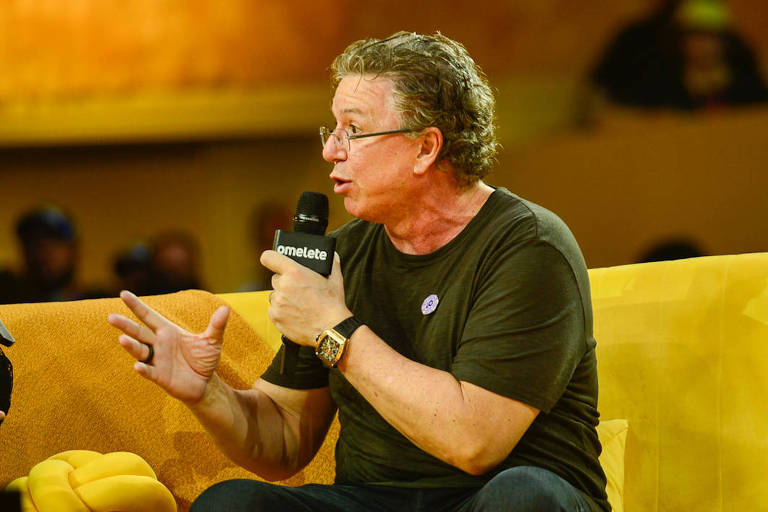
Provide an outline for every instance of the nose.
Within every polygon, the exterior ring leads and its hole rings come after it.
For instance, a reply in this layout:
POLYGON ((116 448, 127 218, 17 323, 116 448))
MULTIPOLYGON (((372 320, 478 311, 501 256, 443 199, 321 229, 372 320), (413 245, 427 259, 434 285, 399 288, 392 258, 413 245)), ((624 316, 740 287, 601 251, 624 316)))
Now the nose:
POLYGON ((347 157, 347 151, 334 135, 332 135, 327 139, 322 152, 323 159, 328 162, 334 163, 345 160, 347 157))

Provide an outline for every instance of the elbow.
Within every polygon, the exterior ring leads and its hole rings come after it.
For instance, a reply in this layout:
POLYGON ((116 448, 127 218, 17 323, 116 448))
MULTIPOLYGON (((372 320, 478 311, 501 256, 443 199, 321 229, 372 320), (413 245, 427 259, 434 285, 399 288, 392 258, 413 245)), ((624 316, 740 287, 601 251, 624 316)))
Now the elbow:
POLYGON ((268 482, 273 483, 279 481, 286 480, 290 478, 295 475, 299 471, 287 471, 283 470, 281 471, 270 470, 268 471, 251 471, 268 482))
POLYGON ((473 445, 470 443, 461 447, 450 456, 446 457, 446 461, 450 464, 467 473, 474 476, 480 476, 490 471, 500 464, 507 456, 509 452, 504 453, 496 447, 485 445, 473 445))
POLYGON ((275 482, 289 479, 298 473, 303 469, 303 466, 286 466, 253 461, 249 463, 243 463, 236 461, 240 466, 268 482, 275 482))
POLYGON ((464 472, 474 476, 480 476, 488 472, 497 466, 499 462, 490 462, 482 460, 478 458, 479 459, 469 459, 460 462, 454 465, 464 472))

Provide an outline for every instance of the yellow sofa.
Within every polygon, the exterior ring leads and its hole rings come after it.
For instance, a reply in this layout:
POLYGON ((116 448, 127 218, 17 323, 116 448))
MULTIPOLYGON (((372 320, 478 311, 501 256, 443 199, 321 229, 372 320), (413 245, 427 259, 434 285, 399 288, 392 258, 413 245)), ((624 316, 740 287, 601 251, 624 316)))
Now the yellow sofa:
MULTIPOLYGON (((625 460, 621 461, 621 443, 612 443, 610 469, 619 481, 612 500, 617 510, 638 511, 742 511, 768 508, 768 369, 768 253, 703 258, 590 270, 594 306, 600 380, 600 407, 603 419, 628 419, 625 460), (623 498, 620 491, 622 462, 625 469, 623 498)), ((10 415, 0 428, 0 486, 27 473, 33 465, 54 454, 70 449, 88 449, 100 452, 131 451, 144 458, 174 495, 181 511, 205 488, 222 479, 253 476, 224 458, 185 408, 132 371, 132 360, 117 343, 117 332, 105 322, 109 312, 128 312, 117 298, 75 302, 0 306, 0 317, 18 341, 5 352, 15 365, 15 382, 10 415)), ((266 318, 266 292, 216 295, 196 291, 146 298, 153 307, 190 330, 201 331, 218 305, 229 302, 235 312, 226 333, 220 374, 234 386, 248 387, 270 360, 280 336, 266 318)), ((290 485, 332 481, 334 429, 318 456, 306 469, 286 482, 290 485)))

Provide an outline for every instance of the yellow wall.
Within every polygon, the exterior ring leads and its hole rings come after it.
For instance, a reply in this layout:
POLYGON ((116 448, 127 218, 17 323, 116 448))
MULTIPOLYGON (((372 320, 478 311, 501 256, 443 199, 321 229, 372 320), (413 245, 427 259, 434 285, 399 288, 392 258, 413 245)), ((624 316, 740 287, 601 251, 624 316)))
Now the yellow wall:
POLYGON ((768 251, 768 195, 768 174, 766 170, 768 155, 768 109, 762 108, 704 115, 627 117, 614 119, 610 124, 584 132, 572 132, 543 138, 506 154, 508 178, 513 190, 556 211, 571 226, 591 268, 634 262, 649 246, 663 238, 682 236, 696 239, 707 254, 731 254, 768 251))
MULTIPOLYGON (((490 74, 497 76, 552 72, 578 74, 591 62, 596 52, 618 25, 648 9, 656 0, 625 0, 617 3, 598 0, 525 0, 521 1, 489 0, 480 5, 474 0, 444 0, 358 2, 351 0, 337 0, 331 5, 313 0, 276 1, 272 0, 189 0, 182 2, 150 0, 71 0, 64 2, 33 0, 4 1, 0 16, 0 98, 76 97, 85 94, 123 93, 138 90, 162 90, 195 87, 259 87, 268 84, 321 81, 329 61, 349 42, 364 37, 382 37, 397 30, 438 31, 463 42, 490 74)), ((738 25, 763 55, 768 54, 768 14, 763 0, 728 0, 738 25)))
MULTIPOLYGON (((117 249, 140 237, 145 237, 167 228, 184 228, 196 234, 203 245, 204 280, 214 291, 232 291, 248 279, 252 264, 252 250, 247 237, 247 219, 251 209, 261 201, 274 198, 283 199, 292 211, 302 190, 327 190, 328 165, 319 156, 319 137, 303 140, 266 140, 249 143, 221 143, 144 147, 25 150, 2 153, 3 206, 0 212, 0 262, 16 264, 18 260, 12 226, 18 213, 40 201, 52 201, 72 212, 81 233, 81 276, 85 282, 109 283, 111 279, 111 257, 117 249)), ((340 213, 334 204, 333 215, 340 213)))
MULTIPOLYGON (((768 201, 764 201, 768 183, 764 162, 768 162, 768 111, 759 110, 690 118, 637 118, 590 132, 571 132, 539 137, 522 145, 508 144, 497 171, 487 180, 492 184, 504 186, 555 211, 571 226, 591 267, 631 263, 648 244, 661 237, 683 234, 699 239, 708 253, 721 254, 768 250, 768 201)), ((214 292, 232 291, 248 279, 255 257, 247 237, 247 217, 255 205, 267 199, 282 199, 291 211, 302 190, 317 190, 331 196, 331 228, 349 219, 340 201, 331 194, 328 164, 321 160, 319 140, 313 137, 173 145, 15 150, 0 153, 4 203, 0 213, 0 263, 14 263, 17 259, 11 226, 17 213, 41 200, 54 200, 73 212, 82 233, 82 278, 87 282, 107 283, 111 279, 110 258, 114 251, 137 237, 150 235, 168 227, 183 227, 195 233, 203 244, 204 280, 214 292)))
MULTIPOLYGON (((592 267, 631 262, 645 245, 658 236, 686 232, 701 237, 708 252, 721 253, 765 250, 763 220, 768 212, 759 191, 768 189, 761 167, 767 161, 766 114, 724 116, 662 122, 650 120, 590 133, 573 133, 568 130, 573 89, 608 37, 624 21, 642 12, 649 1, 610 2, 557 0, 493 1, 478 10, 476 2, 423 2, 418 10, 407 0, 364 4, 342 0, 331 9, 309 0, 286 3, 244 0, 222 3, 199 0, 182 3, 149 0, 46 2, 18 0, 0 10, 0 148, 0 193, 0 265, 19 264, 11 225, 20 212, 42 200, 57 202, 72 212, 82 233, 82 281, 110 285, 112 253, 132 240, 171 227, 189 228, 203 243, 203 278, 213 292, 231 291, 248 279, 255 257, 248 243, 246 224, 251 209, 265 198, 282 198, 291 210, 303 190, 330 191, 329 167, 320 157, 316 127, 328 121, 326 71, 330 59, 350 41, 368 35, 382 36, 401 28, 429 32, 438 29, 464 43, 498 88, 500 134, 506 150, 491 184, 506 186, 558 212, 573 228, 592 267)), ((768 49, 767 14, 763 0, 730 0, 738 24, 765 60, 768 49)), ((347 219, 339 201, 332 197, 332 227, 347 219)))
MULTIPOLYGON (((272 88, 241 96, 198 94, 137 100, 92 100, 85 106, 69 103, 26 106, 13 115, 12 123, 0 126, 0 140, 3 134, 17 136, 15 148, 0 150, 0 174, 7 199, 0 210, 0 266, 19 264, 12 227, 19 213, 43 200, 59 204, 73 214, 82 233, 80 277, 87 283, 112 284, 111 257, 117 249, 140 237, 146 237, 167 228, 182 227, 196 234, 203 243, 203 280, 213 292, 232 291, 249 279, 255 256, 247 238, 247 219, 254 206, 267 199, 281 198, 292 212, 301 191, 314 190, 329 194, 331 202, 331 228, 349 219, 340 201, 331 196, 330 166, 322 160, 317 128, 331 119, 328 108, 330 96, 327 84, 309 87, 272 88), (137 115, 132 109, 138 102, 141 106, 137 115), (89 115, 76 115, 86 107, 89 115), (154 143, 127 144, 135 140, 154 143), (19 123, 26 123, 25 130, 18 130, 19 123)), ((538 135, 567 124, 571 82, 552 76, 536 76, 497 82, 500 135, 507 148, 514 148, 538 135)))

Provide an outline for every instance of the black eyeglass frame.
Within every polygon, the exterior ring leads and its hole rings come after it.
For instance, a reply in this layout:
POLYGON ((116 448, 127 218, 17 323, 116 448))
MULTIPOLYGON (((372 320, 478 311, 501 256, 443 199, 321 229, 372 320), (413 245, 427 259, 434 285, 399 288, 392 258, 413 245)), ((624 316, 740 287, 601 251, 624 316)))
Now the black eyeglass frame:
MULTIPOLYGON (((402 129, 391 130, 385 131, 350 135, 346 130, 343 130, 346 135, 348 141, 358 139, 376 136, 403 133, 409 133, 414 130, 404 128, 402 129)), ((328 127, 322 126, 319 130, 322 146, 324 147, 331 136, 335 137, 334 130, 330 130, 328 127)))

